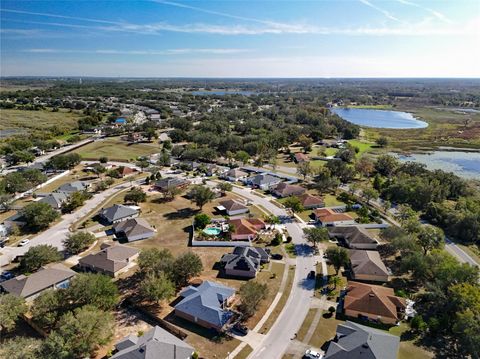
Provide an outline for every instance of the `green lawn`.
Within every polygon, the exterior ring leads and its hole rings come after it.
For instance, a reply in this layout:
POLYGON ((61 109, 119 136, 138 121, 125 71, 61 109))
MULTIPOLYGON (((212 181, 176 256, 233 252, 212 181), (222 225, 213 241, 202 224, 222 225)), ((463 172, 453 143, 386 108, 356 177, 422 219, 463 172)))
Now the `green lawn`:
POLYGON ((137 157, 150 155, 159 151, 160 147, 154 144, 145 143, 131 144, 122 140, 118 137, 113 137, 100 141, 93 142, 74 151, 78 153, 85 159, 95 160, 103 156, 107 157, 111 160, 126 161, 135 160, 137 157))
MULTIPOLYGON (((398 359, 426 359, 431 358, 435 355, 422 348, 415 345, 413 341, 401 341, 398 355, 398 359)), ((402 323, 398 326, 395 326, 389 329, 389 333, 393 335, 400 336, 409 329, 408 323, 402 323)))
POLYGON ((246 359, 250 354, 253 350, 252 347, 247 344, 235 357, 235 359, 246 359))
POLYGON ((356 140, 350 140, 347 142, 351 145, 359 148, 359 151, 357 155, 358 157, 362 155, 363 153, 372 151, 372 147, 376 146, 375 145, 374 143, 364 141, 354 139, 356 140))
POLYGON ((325 194, 324 197, 325 206, 327 207, 334 206, 338 206, 345 205, 345 203, 338 200, 335 195, 329 194, 325 194))

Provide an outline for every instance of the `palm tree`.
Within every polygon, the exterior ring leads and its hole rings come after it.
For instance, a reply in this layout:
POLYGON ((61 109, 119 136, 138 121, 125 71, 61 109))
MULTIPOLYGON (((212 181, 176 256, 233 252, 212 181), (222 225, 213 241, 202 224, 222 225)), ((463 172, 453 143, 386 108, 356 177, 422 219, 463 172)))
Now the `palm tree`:
POLYGON ((328 280, 328 285, 333 285, 333 289, 334 291, 341 282, 341 279, 337 276, 330 276, 328 280))

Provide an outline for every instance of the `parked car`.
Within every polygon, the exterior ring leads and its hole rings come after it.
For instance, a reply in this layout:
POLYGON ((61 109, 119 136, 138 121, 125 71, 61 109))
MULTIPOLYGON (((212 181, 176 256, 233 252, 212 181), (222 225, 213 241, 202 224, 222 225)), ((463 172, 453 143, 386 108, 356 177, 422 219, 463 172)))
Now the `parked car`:
POLYGON ((23 239, 25 240, 20 241, 18 245, 20 247, 22 247, 26 245, 31 241, 27 239, 23 239))
POLYGON ((307 349, 303 357, 307 359, 320 359, 324 356, 322 354, 312 349, 307 349))
POLYGON ((236 332, 243 336, 248 334, 248 328, 245 326, 241 324, 237 323, 233 328, 235 332, 236 332))
POLYGON ((283 259, 283 255, 281 254, 272 254, 271 257, 271 259, 276 260, 281 260, 283 259))
POLYGON ((0 282, 1 282, 14 278, 14 277, 13 273, 12 273, 8 271, 4 271, 1 275, 0 273, 0 282))
POLYGON ((310 271, 307 277, 309 279, 315 279, 316 275, 315 271, 311 270, 313 271, 310 271))

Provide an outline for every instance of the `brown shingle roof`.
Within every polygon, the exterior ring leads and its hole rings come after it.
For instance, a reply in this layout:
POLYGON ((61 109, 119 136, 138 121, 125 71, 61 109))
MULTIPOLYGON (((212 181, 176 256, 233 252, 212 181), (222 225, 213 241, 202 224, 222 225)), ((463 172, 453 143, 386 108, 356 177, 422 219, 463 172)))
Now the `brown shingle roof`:
POLYGON ((88 265, 109 272, 114 273, 125 267, 128 263, 128 259, 134 256, 138 253, 138 250, 127 246, 119 245, 114 245, 112 246, 107 246, 97 253, 91 254, 79 260, 80 264, 88 265))
POLYGON ((247 208, 246 206, 234 200, 230 199, 228 200, 220 201, 219 204, 224 207, 227 211, 242 210, 247 208))
POLYGON ((350 260, 353 272, 357 275, 389 275, 388 271, 385 265, 381 259, 379 252, 375 251, 359 250, 350 250, 350 260))
POLYGON ((264 227, 265 223, 259 219, 251 218, 253 219, 240 218, 238 219, 233 219, 228 222, 233 225, 235 230, 234 233, 236 235, 254 235, 258 232, 257 228, 260 227, 264 227))
POLYGON ((343 227, 339 226, 334 228, 329 229, 329 234, 332 236, 339 237, 343 239, 349 247, 355 247, 355 245, 368 244, 379 244, 370 234, 366 229, 362 227, 352 226, 347 226, 343 227))
POLYGON ((153 229, 147 221, 141 218, 132 218, 134 219, 129 219, 118 223, 113 226, 115 233, 120 233, 120 232, 124 233, 127 238, 133 236, 145 233, 149 233, 154 231, 153 229))
POLYGON ((305 194, 298 196, 303 206, 309 206, 320 205, 318 206, 324 205, 324 201, 323 198, 306 193, 305 194))
POLYGON ((277 192, 283 196, 290 196, 290 195, 303 193, 306 191, 303 187, 296 185, 292 185, 285 182, 282 182, 277 185, 274 189, 275 192, 277 192))
POLYGON ((315 217, 323 223, 325 222, 329 222, 344 221, 353 220, 353 218, 349 215, 345 213, 338 213, 329 208, 322 208, 314 211, 314 213, 315 217))
POLYGON ((351 310, 367 314, 371 316, 383 317, 398 320, 399 318, 397 311, 397 307, 402 308, 406 307, 405 299, 395 296, 392 288, 360 283, 352 281, 348 283, 347 293, 344 299, 344 310, 351 310))
POLYGON ((304 162, 309 160, 309 158, 306 154, 299 152, 300 153, 295 153, 295 155, 294 155, 297 162, 304 162))

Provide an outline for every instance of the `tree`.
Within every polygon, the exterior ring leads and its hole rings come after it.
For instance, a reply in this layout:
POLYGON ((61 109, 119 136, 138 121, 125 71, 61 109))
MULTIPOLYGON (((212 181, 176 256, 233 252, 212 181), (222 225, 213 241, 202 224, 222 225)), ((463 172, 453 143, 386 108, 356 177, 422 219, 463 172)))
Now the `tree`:
POLYGON ((24 314, 28 309, 23 298, 13 294, 4 294, 0 296, 0 333, 5 331, 9 331, 15 328, 16 322, 20 316, 24 314))
POLYGON ((172 272, 172 276, 175 283, 177 287, 181 287, 186 285, 191 278, 200 274, 203 269, 203 265, 200 257, 195 253, 190 252, 186 252, 175 259, 173 266, 172 272))
POLYGON ((326 250, 326 257, 328 260, 334 267, 336 271, 336 275, 338 275, 339 271, 342 266, 346 266, 348 264, 349 258, 348 253, 346 249, 341 247, 331 247, 326 250))
POLYGON ((80 253, 86 249, 95 242, 96 238, 92 233, 86 232, 77 232, 73 234, 69 234, 63 241, 63 244, 67 253, 76 254, 80 253))
POLYGON ((172 200, 178 195, 182 192, 182 189, 178 187, 172 186, 170 186, 163 192, 164 196, 164 198, 168 200, 172 200))
POLYGON ((297 165, 297 173, 303 177, 304 182, 306 178, 310 173, 311 175, 312 171, 311 166, 309 161, 305 161, 298 164, 297 165))
POLYGON ((137 166, 143 171, 144 169, 149 167, 150 166, 150 162, 149 164, 148 160, 144 159, 141 159, 136 162, 136 166, 137 166))
POLYGON ((39 350, 41 346, 41 340, 27 337, 19 336, 15 336, 15 337, 2 342, 2 344, 0 347, 0 358, 19 359, 36 359, 41 358, 39 350))
POLYGON ((336 153, 335 158, 338 158, 345 162, 350 163, 355 159, 356 155, 356 153, 354 149, 350 147, 351 148, 345 148, 340 150, 336 153))
POLYGON ((84 205, 84 204, 86 200, 91 195, 84 191, 76 191, 70 195, 67 201, 63 204, 62 208, 62 212, 66 213, 70 213, 74 211, 76 209, 84 205))
POLYGON ((20 163, 28 163, 32 162, 35 158, 34 154, 28 151, 13 151, 15 152, 6 155, 6 160, 9 164, 10 165, 16 165, 20 163))
POLYGON ((378 158, 375 164, 375 170, 380 174, 387 177, 391 176, 399 166, 398 160, 393 157, 394 156, 388 155, 383 155, 379 157, 378 158))
POLYGON ((146 249, 141 251, 137 262, 139 266, 141 273, 146 276, 149 275, 157 275, 162 272, 170 274, 172 271, 174 264, 174 257, 168 249, 150 248, 152 249, 146 249))
POLYGON ((265 215, 264 218, 264 222, 271 225, 280 224, 281 222, 279 217, 274 215, 265 215))
POLYGON ((150 274, 145 277, 140 284, 140 290, 142 294, 147 300, 155 302, 159 302, 171 298, 175 293, 175 287, 169 278, 163 271, 155 275, 150 274))
MULTIPOLYGON (((161 167, 169 166, 171 162, 171 156, 169 152, 164 149, 162 149, 158 158, 157 165, 161 167)), ((164 145, 165 147, 165 144, 164 145)))
POLYGON ((81 163, 81 156, 76 153, 70 153, 68 154, 63 154, 55 156, 49 159, 46 164, 45 167, 49 169, 56 170, 64 170, 71 169, 81 163))
POLYGON ((313 144, 313 140, 305 135, 304 136, 303 134, 299 136, 298 141, 298 142, 303 149, 304 153, 306 153, 311 150, 313 144))
POLYGON ((194 222, 195 228, 202 229, 204 229, 210 222, 211 224, 211 219, 207 214, 201 213, 202 214, 197 214, 194 218, 194 222))
POLYGON ((104 310, 108 310, 114 308, 117 304, 119 300, 118 288, 111 278, 102 274, 82 273, 75 276, 72 280, 69 287, 65 292, 66 298, 75 306, 91 305, 104 310))
POLYGON ((370 177, 374 170, 374 163, 368 157, 362 156, 355 164, 355 168, 358 173, 365 177, 370 177))
POLYGON ((388 213, 387 212, 391 207, 392 205, 390 201, 386 200, 385 199, 382 203, 382 207, 384 211, 384 213, 388 213))
POLYGON ((95 163, 91 165, 91 172, 92 172, 97 175, 97 179, 98 177, 99 179, 101 174, 106 172, 106 168, 101 164, 99 163, 95 163))
POLYGON ((334 291, 341 282, 341 279, 336 275, 334 276, 329 276, 328 280, 328 284, 331 285, 333 285, 333 289, 334 291))
POLYGON ((265 299, 268 294, 268 286, 264 283, 260 283, 256 281, 249 281, 242 285, 239 290, 240 301, 239 310, 244 314, 245 318, 251 317, 255 312, 258 306, 263 299, 265 299))
POLYGON ((225 195, 226 192, 228 192, 232 191, 233 187, 234 186, 230 183, 226 182, 220 182, 217 186, 217 188, 221 191, 222 195, 225 195))
POLYGON ((74 312, 69 312, 62 316, 56 329, 52 331, 43 344, 41 349, 42 355, 48 358, 68 359, 71 358, 77 359, 94 356, 94 352, 98 346, 108 344, 112 337, 114 332, 114 320, 113 315, 89 305, 81 308, 77 308, 74 312))
POLYGON ((33 272, 37 270, 46 264, 59 261, 63 259, 62 254, 56 248, 51 245, 42 244, 36 246, 30 247, 24 255, 21 260, 21 265, 22 269, 26 272, 33 272))
POLYGON ((38 202, 34 202, 25 206, 21 211, 22 214, 28 227, 34 230, 41 230, 46 228, 54 221, 59 217, 59 213, 46 203, 38 202))
POLYGON ((329 170, 330 170, 331 175, 337 177, 344 183, 351 181, 355 174, 354 168, 350 165, 343 161, 336 159, 328 161, 325 167, 329 170))
POLYGON ((124 202, 137 204, 146 201, 147 197, 146 193, 140 188, 134 187, 124 195, 124 202))
POLYGON ((0 211, 9 211, 11 208, 11 203, 13 196, 9 194, 0 194, 0 211))
POLYGON ((283 203, 285 207, 291 209, 291 210, 293 213, 297 213, 303 211, 304 209, 299 198, 295 196, 289 196, 291 197, 287 197, 283 203))
POLYGON ((13 172, 6 175, 3 179, 1 185, 7 193, 14 194, 18 192, 24 192, 28 190, 31 186, 20 172, 13 172))
POLYGON ((240 150, 235 153, 235 160, 241 162, 243 165, 247 163, 250 158, 250 156, 246 151, 240 150))
POLYGON ((373 199, 375 200, 378 199, 379 195, 378 191, 377 191, 374 189, 369 187, 362 190, 362 196, 367 202, 367 204, 370 204, 370 200, 373 199))
POLYGON ((425 255, 430 251, 434 249, 439 249, 444 245, 444 241, 445 235, 441 229, 430 225, 426 225, 419 228, 421 229, 417 235, 417 242, 422 248, 425 255))
POLYGON ((191 196, 192 200, 199 208, 201 210, 205 204, 212 201, 215 197, 215 193, 209 188, 205 186, 199 185, 198 185, 193 188, 192 189, 189 194, 191 196))
POLYGON ((108 162, 108 157, 104 156, 103 156, 99 158, 99 162, 103 164, 109 163, 108 162))
POLYGON ((61 310, 64 309, 65 305, 63 294, 64 294, 62 290, 55 290, 51 289, 44 292, 34 299, 33 304, 31 308, 32 317, 36 322, 44 327, 50 327, 54 325, 57 321, 60 315, 61 310))
POLYGON ((339 179, 333 176, 332 177, 331 171, 326 168, 322 168, 317 174, 315 178, 315 186, 316 190, 322 193, 333 191, 337 188, 340 183, 339 179))
POLYGON ((307 242, 311 243, 312 247, 316 247, 318 243, 323 242, 328 240, 329 238, 328 230, 325 228, 314 227, 312 228, 308 228, 304 229, 304 235, 307 242))
POLYGON ((387 146, 389 142, 387 137, 382 136, 378 138, 377 137, 376 141, 375 141, 378 146, 382 147, 382 148, 387 146))

